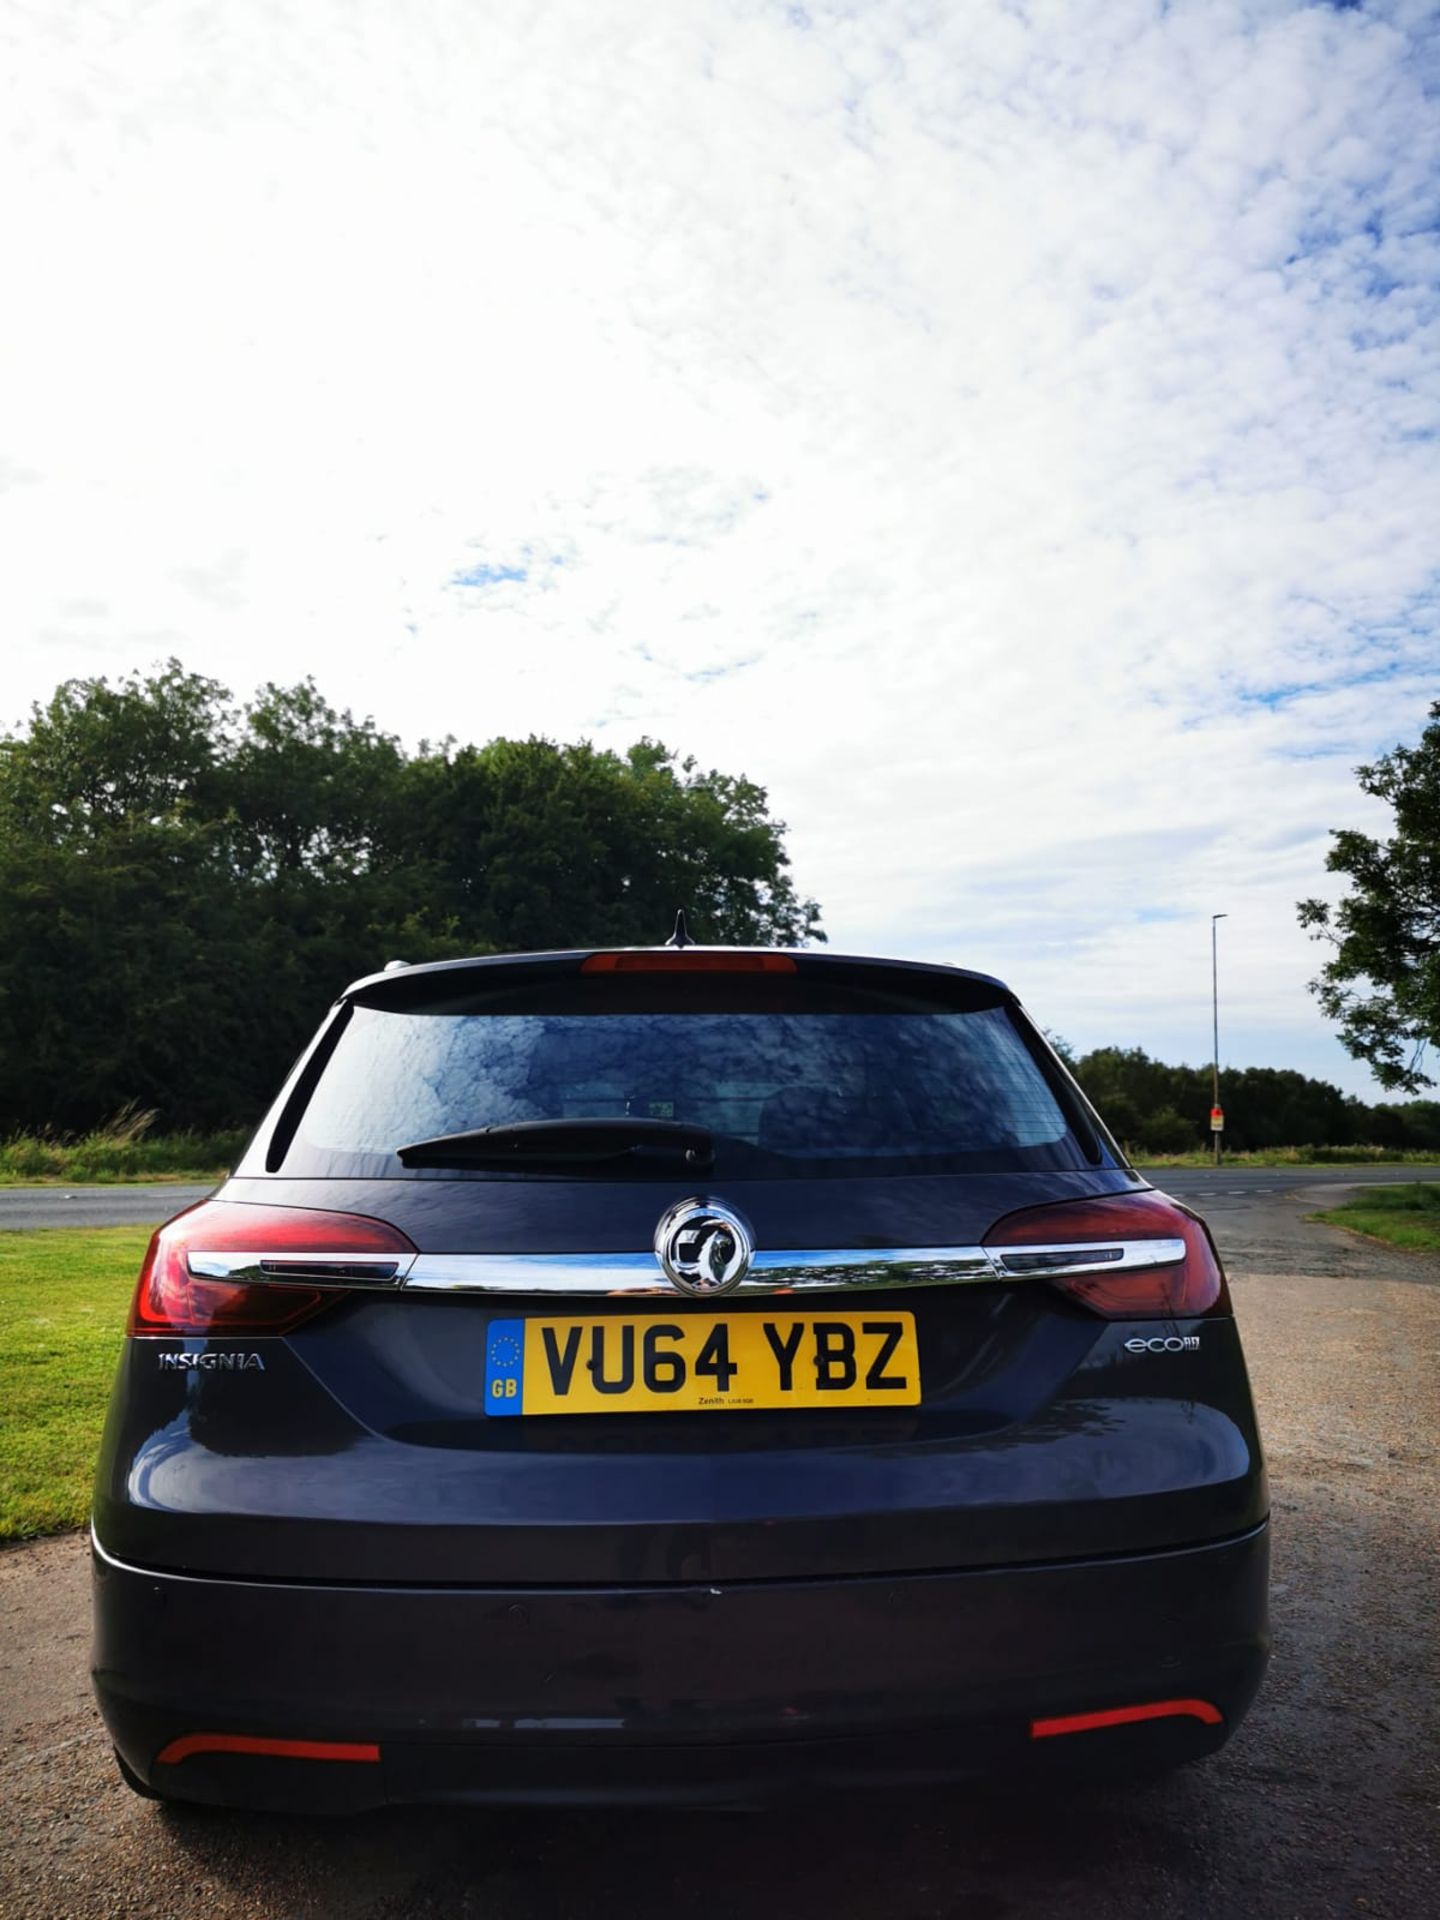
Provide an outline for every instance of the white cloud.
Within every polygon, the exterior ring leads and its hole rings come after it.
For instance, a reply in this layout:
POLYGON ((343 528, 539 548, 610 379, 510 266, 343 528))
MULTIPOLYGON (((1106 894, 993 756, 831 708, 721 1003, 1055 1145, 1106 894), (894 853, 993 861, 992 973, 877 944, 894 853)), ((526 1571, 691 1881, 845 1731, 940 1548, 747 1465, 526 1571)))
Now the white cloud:
POLYGON ((1293 899, 1321 888, 1326 829, 1367 818, 1349 769, 1418 727, 1436 685, 1438 52, 1431 9, 1254 3, 817 6, 372 1, 181 9, 117 0, 111 8, 12 14, 0 360, 0 600, 10 718, 67 674, 120 671, 171 651, 241 688, 302 672, 409 737, 535 730, 623 745, 642 731, 768 783, 836 945, 940 954, 1006 974, 1045 1019, 1084 1044, 1114 1038, 1197 1059, 1208 1049, 1208 913, 1224 907, 1229 1052, 1324 1071, 1362 1088, 1304 995, 1315 957, 1294 925, 1293 899))

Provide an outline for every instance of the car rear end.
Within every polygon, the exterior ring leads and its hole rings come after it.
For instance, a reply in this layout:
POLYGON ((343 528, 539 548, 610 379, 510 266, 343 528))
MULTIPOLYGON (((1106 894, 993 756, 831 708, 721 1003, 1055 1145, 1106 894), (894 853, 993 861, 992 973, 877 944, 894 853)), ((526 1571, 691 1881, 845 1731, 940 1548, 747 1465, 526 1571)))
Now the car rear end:
POLYGON ((1076 1762, 1150 1764, 1209 1752, 1235 1728, 1258 1685, 1266 1653, 1266 1489, 1245 1368, 1220 1266, 1203 1224, 1127 1169, 1062 1067, 1001 984, 956 970, 821 955, 693 949, 527 956, 396 970, 360 983, 338 1002, 231 1181, 157 1235, 141 1278, 104 1441, 95 1504, 96 1687, 119 1753, 135 1781, 166 1796, 261 1806, 361 1807, 395 1801, 702 1800, 741 1805, 820 1785, 946 1778, 1076 1762))

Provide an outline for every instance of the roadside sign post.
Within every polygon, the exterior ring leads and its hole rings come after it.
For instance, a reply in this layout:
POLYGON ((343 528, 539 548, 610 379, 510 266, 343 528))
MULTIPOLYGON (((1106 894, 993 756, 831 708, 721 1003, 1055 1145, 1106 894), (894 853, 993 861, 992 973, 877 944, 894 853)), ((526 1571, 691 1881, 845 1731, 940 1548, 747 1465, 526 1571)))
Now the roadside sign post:
POLYGON ((1218 920, 1229 916, 1223 912, 1211 915, 1212 949, 1212 1026, 1213 1042, 1212 1063, 1213 1085, 1211 1117, 1211 1126, 1214 1145, 1214 1160, 1217 1168, 1221 1163, 1222 1139, 1224 1119, 1221 1107, 1218 1065, 1218 956, 1217 933, 1218 920))

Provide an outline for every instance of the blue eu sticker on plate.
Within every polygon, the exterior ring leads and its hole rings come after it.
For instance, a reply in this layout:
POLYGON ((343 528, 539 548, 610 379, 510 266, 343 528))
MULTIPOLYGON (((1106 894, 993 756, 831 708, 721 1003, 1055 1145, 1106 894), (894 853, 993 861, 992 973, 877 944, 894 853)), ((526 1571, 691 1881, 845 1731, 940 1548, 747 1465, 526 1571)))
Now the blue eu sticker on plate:
POLYGON ((524 1367, 525 1323, 522 1319, 496 1319, 489 1323, 486 1352, 485 1411, 491 1416, 520 1415, 522 1408, 522 1387, 524 1367))

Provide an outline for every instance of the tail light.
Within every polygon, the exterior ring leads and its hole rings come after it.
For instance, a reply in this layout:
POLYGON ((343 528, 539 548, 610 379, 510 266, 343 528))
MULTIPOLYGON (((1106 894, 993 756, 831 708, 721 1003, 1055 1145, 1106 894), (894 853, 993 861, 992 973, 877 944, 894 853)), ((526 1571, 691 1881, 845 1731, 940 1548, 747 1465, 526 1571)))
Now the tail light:
POLYGON ((402 1278, 418 1252, 411 1241, 389 1223, 359 1215, 308 1209, 205 1201, 181 1214, 154 1233, 145 1257, 127 1327, 129 1336, 186 1336, 283 1333, 320 1310, 341 1289, 392 1285, 402 1278))
POLYGON ((984 1247, 1006 1277, 1041 1276, 1095 1312, 1110 1318, 1183 1318, 1230 1311, 1228 1289, 1208 1232, 1197 1216, 1162 1194, 1145 1192, 1034 1207, 1004 1217, 987 1235, 984 1247))

